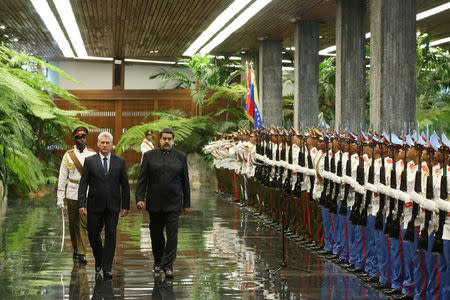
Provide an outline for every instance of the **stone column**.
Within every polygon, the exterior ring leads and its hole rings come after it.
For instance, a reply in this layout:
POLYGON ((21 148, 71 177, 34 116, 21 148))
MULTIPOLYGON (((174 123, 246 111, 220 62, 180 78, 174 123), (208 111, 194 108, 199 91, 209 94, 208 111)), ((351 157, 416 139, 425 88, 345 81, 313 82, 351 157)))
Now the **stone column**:
POLYGON ((295 50, 294 55, 294 128, 299 129, 300 122, 305 126, 317 125, 319 112, 318 99, 319 73, 319 23, 316 21, 301 21, 295 24, 294 43, 295 50))
POLYGON ((416 70, 416 0, 399 0, 395 1, 381 0, 371 0, 370 5, 371 47, 370 54, 371 58, 370 83, 370 97, 371 101, 370 112, 370 120, 377 130, 382 130, 388 122, 394 133, 400 134, 404 122, 415 122, 416 70))
POLYGON ((264 127, 277 126, 283 125, 282 108, 282 41, 274 40, 260 40, 259 57, 259 83, 258 87, 259 97, 259 101, 262 112, 262 123, 264 127))
POLYGON ((348 124, 351 130, 356 130, 360 128, 360 124, 365 124, 366 119, 365 64, 366 66, 365 56, 366 52, 365 47, 365 14, 366 8, 365 1, 355 0, 336 0, 336 87, 335 110, 335 126, 343 128, 348 124))

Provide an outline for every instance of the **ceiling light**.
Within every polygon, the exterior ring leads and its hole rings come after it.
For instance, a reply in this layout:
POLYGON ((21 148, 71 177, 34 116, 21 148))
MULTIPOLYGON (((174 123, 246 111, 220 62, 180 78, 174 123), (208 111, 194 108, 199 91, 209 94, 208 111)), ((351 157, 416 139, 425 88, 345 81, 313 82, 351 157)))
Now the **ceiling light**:
POLYGON ((282 60, 282 63, 292 63, 292 61, 290 60, 282 60))
POLYGON ((98 60, 109 61, 113 61, 113 58, 103 57, 86 56, 84 57, 74 57, 74 59, 87 60, 98 60))
POLYGON ((160 51, 156 50, 150 50, 149 53, 152 54, 156 54, 160 51))
POLYGON ((234 56, 230 56, 229 59, 230 60, 234 61, 235 60, 241 60, 241 57, 234 56))
POLYGON ((57 43, 60 49, 65 57, 73 57, 74 55, 72 50, 59 25, 46 0, 31 0, 31 2, 34 7, 36 11, 39 15, 54 39, 57 43))
POLYGON ((76 52, 78 57, 83 57, 87 56, 86 48, 83 41, 77 24, 75 18, 72 8, 70 4, 69 0, 53 0, 59 15, 63 23, 69 37, 76 52))
POLYGON ((282 51, 282 54, 286 54, 286 52, 284 51, 282 51))
POLYGON ((191 45, 183 54, 185 56, 192 56, 215 34, 227 23, 244 7, 251 1, 249 0, 235 0, 232 4, 221 13, 209 26, 191 45))
POLYGON ((447 43, 450 42, 450 37, 446 37, 448 38, 445 38, 437 40, 430 42, 430 46, 435 46, 441 44, 447 43))
POLYGON ((201 55, 208 53, 220 44, 234 32, 245 24, 262 9, 273 0, 257 0, 243 12, 224 29, 219 33, 218 33, 216 37, 200 50, 201 55))
POLYGON ((4 30, 5 28, 6 30, 6 26, 4 25, 0 25, 0 29, 4 30))
MULTIPOLYGON (((149 60, 131 59, 127 59, 126 57, 125 62, 132 62, 145 63, 162 64, 176 64, 176 62, 172 61, 167 61, 149 60)), ((177 63, 180 64, 185 64, 183 63, 177 63)))
MULTIPOLYGON (((450 9, 450 2, 447 3, 423 12, 416 15, 416 21, 421 20, 423 19, 439 13, 446 10, 450 9)), ((327 52, 331 52, 336 51, 336 46, 333 46, 329 47, 319 51, 319 55, 323 55, 330 54, 327 52)), ((371 37, 371 33, 369 32, 365 34, 365 38, 367 39, 371 37)), ((430 46, 432 46, 431 44, 430 42, 430 46)), ((446 42, 441 42, 444 43, 446 42)))
POLYGON ((416 15, 416 20, 418 21, 428 17, 439 13, 448 9, 450 9, 450 2, 447 3, 442 5, 441 5, 426 11, 420 13, 416 15))
POLYGON ((8 38, 9 36, 10 35, 4 34, 4 37, 8 38))
POLYGON ((241 54, 245 54, 246 52, 245 51, 241 51, 241 54))
POLYGON ((18 38, 14 38, 13 41, 13 42, 17 42, 18 40, 18 38))

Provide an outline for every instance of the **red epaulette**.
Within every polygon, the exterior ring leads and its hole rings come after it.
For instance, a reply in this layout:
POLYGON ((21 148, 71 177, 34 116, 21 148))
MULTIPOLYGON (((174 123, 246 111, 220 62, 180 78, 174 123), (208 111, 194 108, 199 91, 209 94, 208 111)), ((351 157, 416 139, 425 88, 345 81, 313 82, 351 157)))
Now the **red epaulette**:
POLYGON ((70 149, 66 152, 73 152, 74 150, 75 149, 70 149))
POLYGON ((90 148, 87 148, 88 150, 92 152, 96 152, 96 151, 90 148))

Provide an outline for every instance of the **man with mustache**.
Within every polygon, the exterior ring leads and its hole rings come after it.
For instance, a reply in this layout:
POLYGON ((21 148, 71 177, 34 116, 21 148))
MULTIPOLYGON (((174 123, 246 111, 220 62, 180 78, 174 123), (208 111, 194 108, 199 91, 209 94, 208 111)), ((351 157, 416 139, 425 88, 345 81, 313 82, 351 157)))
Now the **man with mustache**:
POLYGON ((160 131, 160 148, 146 152, 144 155, 136 188, 136 200, 138 209, 146 208, 149 213, 150 219, 150 232, 152 243, 152 248, 154 259, 154 266, 153 271, 158 275, 162 269, 164 271, 166 278, 173 278, 173 264, 176 258, 178 226, 178 220, 181 213, 185 214, 189 211, 190 205, 190 189, 186 154, 182 152, 172 149, 174 142, 174 131, 169 128, 165 128, 160 131), (166 231, 167 241, 163 234, 164 228, 166 231))

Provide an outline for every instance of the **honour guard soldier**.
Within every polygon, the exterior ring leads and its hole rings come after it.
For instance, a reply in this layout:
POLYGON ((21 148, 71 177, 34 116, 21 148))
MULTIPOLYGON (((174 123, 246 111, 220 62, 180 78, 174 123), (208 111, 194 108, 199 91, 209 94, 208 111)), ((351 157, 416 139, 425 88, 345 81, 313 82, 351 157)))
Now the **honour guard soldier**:
POLYGON ((73 254, 73 259, 78 260, 80 264, 86 264, 87 262, 85 257, 87 244, 87 234, 86 225, 87 227, 86 215, 80 215, 78 211, 78 191, 81 174, 85 158, 95 154, 95 151, 86 147, 86 139, 88 132, 87 128, 80 126, 73 130, 73 135, 75 142, 75 147, 67 151, 64 155, 61 163, 59 175, 57 197, 57 205, 63 208, 66 204, 69 220, 70 235, 74 251, 73 254))
POLYGON ((152 135, 152 130, 147 130, 145 133, 145 137, 140 146, 141 152, 143 158, 144 153, 146 152, 154 149, 154 146, 152 142, 151 143, 152 135))

